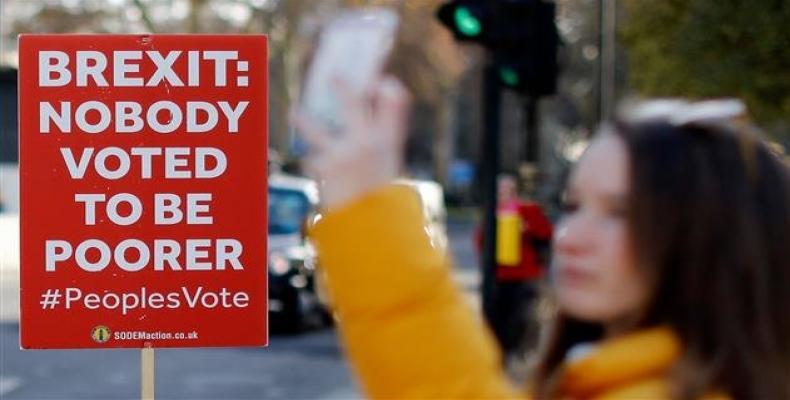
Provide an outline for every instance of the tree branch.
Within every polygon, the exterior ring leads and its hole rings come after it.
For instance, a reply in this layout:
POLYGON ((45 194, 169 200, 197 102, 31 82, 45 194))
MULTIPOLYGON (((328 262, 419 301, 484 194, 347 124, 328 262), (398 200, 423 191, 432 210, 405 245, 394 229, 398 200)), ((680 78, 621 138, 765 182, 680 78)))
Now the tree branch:
POLYGON ((156 33, 157 30, 150 17, 147 7, 143 4, 141 0, 132 0, 135 5, 141 13, 141 17, 147 29, 152 33, 156 33))

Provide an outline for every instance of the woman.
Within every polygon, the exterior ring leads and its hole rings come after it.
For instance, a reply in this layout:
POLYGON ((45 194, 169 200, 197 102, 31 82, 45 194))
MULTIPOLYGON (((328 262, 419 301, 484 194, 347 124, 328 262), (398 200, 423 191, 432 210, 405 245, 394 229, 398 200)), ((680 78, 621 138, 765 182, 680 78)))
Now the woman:
MULTIPOLYGON (((744 118, 745 110, 738 100, 695 103, 661 101, 646 103, 626 111, 601 129, 572 174, 567 194, 568 210, 556 229, 554 293, 558 311, 528 396, 539 398, 719 398, 790 399, 790 249, 785 245, 790 234, 790 186, 787 167, 773 157, 744 118)), ((378 398, 520 398, 501 370, 493 341, 463 301, 450 279, 447 259, 431 247, 423 229, 418 201, 408 189, 387 184, 400 171, 409 97, 397 81, 388 77, 364 94, 346 93, 346 130, 341 134, 328 134, 302 115, 295 120, 312 147, 307 170, 322 182, 325 216, 313 232, 341 320, 340 327, 351 359, 367 395, 378 398)))

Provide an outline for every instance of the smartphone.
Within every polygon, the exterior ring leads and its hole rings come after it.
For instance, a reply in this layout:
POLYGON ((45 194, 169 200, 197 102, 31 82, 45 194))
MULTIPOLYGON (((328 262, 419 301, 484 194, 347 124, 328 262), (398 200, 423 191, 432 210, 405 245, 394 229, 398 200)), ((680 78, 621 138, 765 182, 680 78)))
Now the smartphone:
POLYGON ((307 73, 300 101, 301 110, 319 122, 334 130, 341 130, 343 126, 341 103, 335 92, 334 79, 341 79, 353 89, 360 89, 369 85, 380 75, 395 41, 399 20, 397 13, 390 9, 382 8, 369 8, 360 10, 346 11, 331 21, 321 33, 319 43, 307 73))

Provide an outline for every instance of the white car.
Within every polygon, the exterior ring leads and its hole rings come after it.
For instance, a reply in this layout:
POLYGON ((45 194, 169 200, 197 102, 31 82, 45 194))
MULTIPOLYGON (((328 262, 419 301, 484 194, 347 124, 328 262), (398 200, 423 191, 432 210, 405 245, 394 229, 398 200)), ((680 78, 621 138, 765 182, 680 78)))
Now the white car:
POLYGON ((18 164, 12 163, 0 163, 0 201, 2 208, 0 212, 0 321, 17 321, 19 312, 19 299, 20 237, 18 208, 19 210, 19 177, 18 164))
POLYGON ((423 206, 423 210, 427 229, 433 245, 442 251, 447 251, 448 242, 446 224, 447 216, 444 198, 444 194, 442 186, 438 182, 427 180, 401 179, 396 183, 404 184, 412 187, 418 193, 423 206))

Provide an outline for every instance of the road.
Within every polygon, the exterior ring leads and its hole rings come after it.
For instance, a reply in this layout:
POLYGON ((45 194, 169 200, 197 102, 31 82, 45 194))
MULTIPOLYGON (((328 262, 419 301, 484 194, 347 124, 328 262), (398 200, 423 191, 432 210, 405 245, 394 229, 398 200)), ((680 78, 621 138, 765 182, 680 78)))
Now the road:
MULTIPOLYGON (((348 368, 343 359, 333 330, 325 330, 292 337, 272 336, 269 348, 207 349, 187 349, 156 350, 156 390, 158 399, 344 399, 358 397, 348 368)), ((18 325, 14 323, 5 323, 0 328, 0 349, 3 353, 3 372, 2 383, 3 399, 127 399, 140 398, 140 350, 118 350, 20 351, 16 342, 18 325)))
MULTIPOLYGON (((361 397, 341 350, 334 330, 326 329, 292 336, 273 336, 268 348, 202 349, 156 350, 156 393, 158 399, 352 399, 361 397)), ((140 370, 140 350, 120 350, 20 351, 18 344, 18 279, 16 270, 10 270, 7 264, 0 268, 0 385, 0 399, 139 399, 140 370)), ((479 303, 475 294, 479 279, 476 269, 476 258, 471 240, 472 224, 465 220, 451 220, 448 224, 451 250, 455 262, 454 279, 467 290, 469 301, 474 305, 479 303)))

